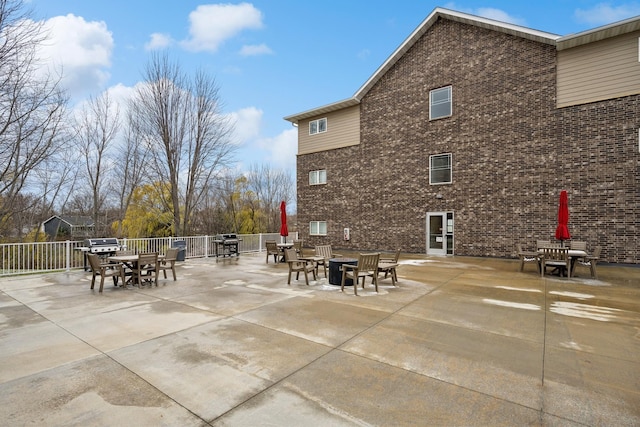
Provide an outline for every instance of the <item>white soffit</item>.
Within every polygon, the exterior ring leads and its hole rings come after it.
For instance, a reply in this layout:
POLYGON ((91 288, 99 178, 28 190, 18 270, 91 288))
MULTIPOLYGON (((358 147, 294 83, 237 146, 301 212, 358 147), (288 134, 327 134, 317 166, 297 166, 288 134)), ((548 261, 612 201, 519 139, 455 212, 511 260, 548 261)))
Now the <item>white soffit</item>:
POLYGON ((632 18, 582 32, 561 37, 556 42, 556 47, 558 51, 564 50, 614 37, 633 32, 640 31, 640 15, 632 18))

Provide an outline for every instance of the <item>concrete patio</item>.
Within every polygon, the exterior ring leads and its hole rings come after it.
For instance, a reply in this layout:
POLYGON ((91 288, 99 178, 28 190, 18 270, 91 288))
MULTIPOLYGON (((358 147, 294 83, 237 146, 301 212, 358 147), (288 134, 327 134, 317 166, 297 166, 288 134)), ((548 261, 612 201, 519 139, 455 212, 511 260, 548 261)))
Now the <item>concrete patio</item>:
POLYGON ((91 275, 82 271, 0 279, 0 425, 75 426, 284 426, 577 425, 640 426, 640 267, 598 266, 599 280, 591 280, 587 269, 578 269, 576 278, 540 277, 529 263, 521 273, 517 261, 482 258, 401 256, 398 288, 385 279, 377 295, 370 284, 357 298, 349 288, 345 293, 322 278, 306 286, 303 279, 288 286, 286 264, 265 264, 264 253, 224 259, 189 259, 177 267, 178 281, 161 279, 159 288, 117 288, 107 281, 103 295, 89 289, 91 275))

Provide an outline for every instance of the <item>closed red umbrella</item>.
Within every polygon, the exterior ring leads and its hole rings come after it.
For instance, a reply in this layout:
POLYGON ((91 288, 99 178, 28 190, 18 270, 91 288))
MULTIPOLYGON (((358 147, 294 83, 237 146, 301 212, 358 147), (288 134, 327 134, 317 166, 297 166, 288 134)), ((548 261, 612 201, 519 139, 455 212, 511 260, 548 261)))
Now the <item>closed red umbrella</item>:
POLYGON ((280 205, 281 217, 281 222, 280 235, 284 237, 288 236, 288 231, 286 215, 286 206, 285 201, 282 201, 280 205))
POLYGON ((559 206, 558 211, 558 225, 555 232, 555 238, 561 241, 562 245, 564 240, 570 239, 570 235, 568 227, 569 216, 568 203, 568 197, 567 193, 564 189, 560 194, 559 206))

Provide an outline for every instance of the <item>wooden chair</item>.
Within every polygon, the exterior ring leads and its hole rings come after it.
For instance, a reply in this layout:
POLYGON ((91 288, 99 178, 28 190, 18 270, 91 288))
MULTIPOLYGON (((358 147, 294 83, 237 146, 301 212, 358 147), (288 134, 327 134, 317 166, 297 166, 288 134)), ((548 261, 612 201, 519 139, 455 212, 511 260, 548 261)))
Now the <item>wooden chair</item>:
POLYGON ((399 259, 400 252, 400 248, 393 253, 380 253, 379 263, 397 263, 399 259))
POLYGON ((302 251, 303 253, 303 241, 301 240, 294 240, 293 245, 293 247, 296 251, 298 255, 299 256, 303 256, 302 251))
POLYGON ((316 275, 316 267, 314 263, 307 260, 302 260, 298 259, 298 255, 295 249, 287 249, 284 251, 285 255, 285 260, 288 264, 289 268, 288 279, 288 285, 290 285, 291 277, 292 273, 296 271, 296 280, 299 280, 299 276, 300 272, 304 273, 306 285, 309 286, 308 274, 310 271, 313 275, 314 280, 317 280, 316 275))
POLYGON ((546 267, 552 267, 559 270, 562 275, 565 271, 568 277, 571 277, 571 271, 570 260, 568 254, 569 247, 544 247, 540 249, 540 256, 541 274, 543 277, 546 273, 546 267))
MULTIPOLYGON (((115 252, 116 257, 117 256, 121 256, 136 255, 136 251, 131 249, 132 250, 126 250, 120 249, 115 252)), ((126 263, 123 263, 122 266, 125 276, 131 276, 132 274, 132 270, 128 267, 126 263)))
POLYGON ((319 245, 315 247, 315 254, 317 257, 321 257, 324 259, 316 261, 316 272, 320 265, 324 266, 325 279, 327 276, 327 270, 330 258, 336 258, 341 257, 341 255, 333 253, 331 245, 319 245))
POLYGON ((601 251, 601 247, 597 246, 594 250, 593 254, 578 260, 578 265, 589 266, 592 279, 597 279, 596 269, 596 265, 599 259, 601 251))
POLYGON ((351 278, 353 282, 354 293, 357 297, 357 290, 359 279, 363 278, 362 285, 364 290, 365 282, 367 277, 372 277, 376 292, 378 292, 378 268, 380 253, 371 253, 369 254, 359 254, 358 258, 357 265, 342 264, 342 269, 341 291, 344 292, 345 280, 351 278))
POLYGON ((123 255, 136 255, 136 254, 135 250, 124 250, 120 249, 122 250, 117 250, 115 253, 116 256, 123 255))
POLYGON ((171 270, 173 275, 173 280, 175 281, 177 280, 175 266, 180 248, 171 248, 167 250, 164 258, 158 262, 158 270, 163 272, 165 280, 167 277, 167 270, 171 270))
POLYGON ((579 250, 586 251, 587 249, 587 243, 584 241, 576 241, 572 240, 570 243, 570 249, 575 250, 579 250))
POLYGON ((103 290, 104 282, 105 277, 113 277, 114 286, 117 286, 118 282, 118 277, 122 279, 123 286, 126 283, 125 280, 124 270, 121 264, 117 263, 103 263, 97 254, 88 253, 87 255, 92 273, 92 280, 90 289, 94 289, 96 276, 101 276, 101 280, 99 290, 100 294, 103 290))
POLYGON ((158 252, 153 253, 144 253, 138 254, 138 259, 133 271, 133 280, 140 288, 145 283, 154 284, 158 287, 158 252))
POLYGON ((266 263, 268 263, 269 258, 270 254, 274 256, 274 263, 278 263, 278 258, 280 254, 280 250, 278 249, 276 241, 267 241, 265 242, 266 246, 266 263))
POLYGON ((550 242, 552 241, 548 240, 537 240, 537 242, 536 249, 540 249, 548 247, 554 247, 555 245, 550 242))
POLYGON ((520 260, 520 272, 522 272, 524 267, 524 262, 531 262, 535 261, 538 266, 538 269, 540 269, 539 262, 540 253, 536 251, 523 251, 522 246, 519 242, 516 246, 516 250, 517 254, 520 260))
POLYGON ((391 274, 392 281, 392 285, 395 286, 397 281, 397 276, 396 267, 397 269, 400 253, 400 248, 393 254, 380 254, 378 269, 378 273, 384 273, 384 280, 391 274))

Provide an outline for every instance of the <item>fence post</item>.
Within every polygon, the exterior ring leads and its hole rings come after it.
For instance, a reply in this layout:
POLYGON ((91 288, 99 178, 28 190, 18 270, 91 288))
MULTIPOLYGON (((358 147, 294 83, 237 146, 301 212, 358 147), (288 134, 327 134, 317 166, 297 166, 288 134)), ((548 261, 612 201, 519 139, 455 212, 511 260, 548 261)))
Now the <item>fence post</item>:
POLYGON ((204 238, 205 239, 204 246, 204 257, 207 258, 208 258, 209 251, 209 247, 208 246, 209 240, 208 235, 205 235, 204 238))
POLYGON ((66 240, 66 265, 66 271, 69 272, 70 272, 71 266, 71 242, 68 240, 66 240))

